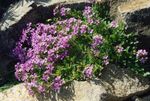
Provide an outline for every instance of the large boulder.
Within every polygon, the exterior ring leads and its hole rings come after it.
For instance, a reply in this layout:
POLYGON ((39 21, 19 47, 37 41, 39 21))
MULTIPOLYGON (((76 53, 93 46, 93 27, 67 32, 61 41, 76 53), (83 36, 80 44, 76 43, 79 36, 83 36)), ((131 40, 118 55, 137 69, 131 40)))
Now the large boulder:
MULTIPOLYGON (((58 94, 53 92, 45 96, 40 95, 36 96, 30 96, 23 83, 15 86, 11 88, 0 93, 0 101, 132 101, 128 99, 133 99, 134 97, 139 96, 145 93, 149 93, 150 91, 150 81, 147 79, 134 74, 130 71, 127 69, 123 69, 113 66, 115 65, 110 65, 103 70, 101 75, 99 79, 97 79, 90 81, 75 81, 72 83, 66 86, 64 86, 58 94)), ((146 101, 150 101, 148 100, 143 100, 146 101)), ((142 98, 145 99, 147 98, 142 98)))

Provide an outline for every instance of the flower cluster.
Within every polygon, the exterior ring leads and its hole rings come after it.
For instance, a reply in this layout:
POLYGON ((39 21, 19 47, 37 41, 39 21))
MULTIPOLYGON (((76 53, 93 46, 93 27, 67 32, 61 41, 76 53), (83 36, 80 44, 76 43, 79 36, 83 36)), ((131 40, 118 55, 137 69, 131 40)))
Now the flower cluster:
MULTIPOLYGON (((98 25, 100 22, 99 20, 95 19, 94 15, 94 11, 93 11, 92 7, 88 6, 85 6, 85 9, 83 11, 83 15, 87 20, 88 24, 91 24, 89 25, 94 24, 98 25)), ((93 2, 94 2, 94 1, 93 0, 93 2)))
POLYGON ((57 6, 53 11, 54 16, 55 15, 58 14, 62 16, 65 16, 69 13, 70 9, 71 8, 61 7, 57 6))
POLYGON ((56 77, 53 82, 52 85, 52 86, 54 90, 59 92, 61 87, 63 83, 63 79, 62 81, 60 76, 58 77, 56 77))
POLYGON ((38 75, 39 75, 43 78, 41 78, 42 82, 48 82, 53 78, 55 78, 53 82, 52 87, 55 91, 58 91, 63 83, 62 81, 61 83, 60 77, 53 77, 53 71, 54 71, 56 67, 55 66, 57 62, 63 60, 67 55, 68 57, 68 50, 70 46, 69 41, 72 37, 84 34, 85 33, 89 32, 88 26, 84 24, 83 23, 80 19, 71 18, 62 21, 58 21, 57 23, 51 25, 49 24, 43 24, 41 23, 37 24, 36 28, 32 28, 28 23, 27 29, 24 29, 21 37, 14 50, 14 54, 17 56, 20 61, 16 65, 16 70, 15 74, 19 81, 20 80, 26 82, 30 92, 32 92, 32 88, 33 89, 37 88, 39 93, 40 91, 41 93, 45 91, 45 88, 43 84, 38 82, 38 75), (30 39, 30 43, 27 44, 28 40, 26 39, 30 39), (25 47, 22 46, 27 45, 28 47, 29 48, 25 47), (40 72, 41 74, 37 74, 40 72), (57 29, 60 28, 59 30, 57 29))
POLYGON ((103 56, 103 63, 104 65, 108 65, 109 63, 109 57, 107 56, 103 56))
POLYGON ((97 49, 95 48, 103 43, 103 37, 100 35, 96 35, 93 37, 93 41, 92 45, 93 49, 97 49))
POLYGON ((87 18, 94 16, 93 15, 92 11, 92 7, 88 6, 86 6, 83 12, 83 15, 87 18))
POLYGON ((115 28, 119 26, 118 25, 117 20, 116 22, 115 20, 111 22, 110 25, 111 28, 115 28))
POLYGON ((89 66, 84 69, 84 73, 85 77, 90 78, 92 77, 93 73, 93 65, 92 65, 90 66, 89 66))
POLYGON ((140 62, 145 63, 148 58, 147 55, 148 57, 148 52, 145 50, 141 49, 137 51, 136 57, 138 58, 140 62))
MULTIPOLYGON (((103 19, 97 16, 93 9, 94 5, 92 6, 86 6, 79 18, 79 14, 80 13, 74 12, 75 14, 71 15, 71 9, 69 8, 57 6, 54 10, 54 15, 60 15, 55 17, 49 24, 39 23, 33 26, 31 23, 27 24, 27 28, 24 29, 20 38, 13 52, 19 62, 15 66, 15 74, 17 79, 21 81, 25 82, 27 88, 30 94, 41 93, 43 94, 47 92, 52 89, 57 92, 59 92, 63 84, 73 80, 81 80, 94 77, 98 77, 102 68, 110 64, 115 64, 119 63, 120 66, 125 67, 131 62, 132 66, 136 63, 137 59, 143 63, 147 60, 148 51, 147 53, 146 50, 138 50, 135 58, 135 54, 136 48, 130 43, 133 43, 137 40, 133 40, 134 35, 130 35, 129 37, 124 33, 124 29, 118 23, 114 21, 110 21, 107 18, 103 19), (82 15, 84 18, 80 18, 82 15), (126 42, 129 38, 131 39, 126 42), (66 15, 69 13, 69 16, 66 15), (123 42, 119 41, 122 40, 123 42)), ((94 2, 96 0, 90 0, 94 2)))

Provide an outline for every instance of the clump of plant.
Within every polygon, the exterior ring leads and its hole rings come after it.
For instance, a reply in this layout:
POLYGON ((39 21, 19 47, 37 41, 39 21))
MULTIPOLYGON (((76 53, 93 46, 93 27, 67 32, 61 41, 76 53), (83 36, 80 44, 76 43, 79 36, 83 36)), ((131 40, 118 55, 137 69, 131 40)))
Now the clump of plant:
POLYGON ((115 64, 120 67, 130 68, 137 73, 143 73, 141 66, 141 63, 145 63, 148 55, 147 51, 143 49, 137 50, 137 42, 136 35, 132 33, 129 34, 125 33, 125 26, 121 23, 117 23, 117 21, 109 19, 109 14, 105 6, 94 2, 91 6, 87 6, 82 10, 76 10, 72 8, 61 7, 59 6, 54 9, 54 13, 55 17, 48 20, 49 24, 39 23, 33 26, 30 22, 24 30, 23 29, 22 35, 14 50, 14 53, 20 61, 16 65, 16 70, 15 74, 18 80, 25 82, 28 89, 31 94, 40 93, 48 93, 51 89, 58 92, 62 86, 68 82, 75 80, 85 80, 94 78, 99 77, 101 70, 110 64, 115 64))

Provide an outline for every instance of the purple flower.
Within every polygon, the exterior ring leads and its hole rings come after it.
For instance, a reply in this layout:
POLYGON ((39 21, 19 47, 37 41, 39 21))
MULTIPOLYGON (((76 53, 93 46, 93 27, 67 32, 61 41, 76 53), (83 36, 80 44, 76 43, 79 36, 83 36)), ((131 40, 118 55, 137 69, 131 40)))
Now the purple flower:
POLYGON ((69 47, 68 41, 73 37, 70 35, 67 36, 63 37, 60 38, 57 44, 57 46, 59 46, 61 48, 65 48, 69 47))
POLYGON ((121 53, 125 50, 124 49, 122 46, 118 45, 114 48, 116 48, 117 53, 121 53))
POLYGON ((83 72, 84 72, 85 77, 90 78, 92 77, 93 73, 93 65, 89 65, 91 66, 87 66, 84 70, 83 72))
POLYGON ((53 25, 48 26, 49 28, 48 27, 48 31, 51 35, 55 35, 57 31, 56 30, 56 25, 55 24, 53 25))
POLYGON ((43 74, 43 75, 42 79, 47 82, 49 80, 50 76, 50 74, 51 76, 54 68, 55 67, 51 64, 47 65, 49 66, 46 66, 46 70, 43 74))
POLYGON ((72 34, 74 35, 78 34, 79 30, 79 26, 77 25, 73 25, 75 26, 72 26, 73 31, 72 34))
POLYGON ((110 25, 111 28, 117 28, 118 26, 117 20, 116 22, 115 20, 111 22, 110 25))
POLYGON ((38 85, 36 81, 31 81, 33 82, 27 83, 27 86, 31 88, 34 87, 38 87, 38 85))
POLYGON ((21 76, 22 78, 21 72, 22 70, 20 68, 20 64, 18 62, 15 66, 15 76, 20 82, 21 80, 21 76))
POLYGON ((68 55, 68 50, 65 50, 62 54, 61 53, 59 57, 61 61, 62 60, 68 55))
POLYGON ((60 12, 61 16, 65 16, 70 10, 70 8, 68 8, 62 7, 60 10, 60 12))
POLYGON ((95 31, 92 29, 91 29, 87 32, 91 34, 95 31))
POLYGON ((108 56, 103 56, 103 63, 105 66, 109 64, 109 60, 108 56))
POLYGON ((81 25, 80 28, 80 33, 82 34, 87 32, 87 25, 81 25))
POLYGON ((39 93, 44 93, 45 91, 45 87, 44 87, 40 85, 39 84, 38 89, 39 93))
POLYGON ((136 58, 140 60, 139 61, 142 63, 145 63, 148 58, 148 56, 147 58, 148 52, 145 50, 141 49, 139 50, 138 50, 136 54, 136 58))
POLYGON ((92 12, 93 14, 92 9, 90 6, 85 6, 85 8, 83 12, 83 16, 85 16, 87 18, 91 17, 93 15, 92 12))
POLYGON ((56 6, 53 10, 53 14, 55 15, 59 12, 58 8, 59 10, 59 6, 56 6))
POLYGON ((33 90, 28 88, 26 89, 28 89, 28 93, 32 96, 35 94, 33 90))
POLYGON ((93 38, 92 48, 96 48, 97 46, 102 44, 103 42, 103 37, 100 35, 95 35, 93 38))
POLYGON ((68 23, 71 24, 72 24, 72 23, 77 21, 77 18, 76 20, 73 16, 72 18, 68 19, 68 23))
POLYGON ((94 22, 94 20, 90 17, 88 17, 87 21, 89 24, 93 24, 94 22))
POLYGON ((34 87, 34 89, 39 87, 38 86, 38 85, 36 81, 30 81, 32 82, 27 82, 25 83, 30 95, 34 95, 35 94, 33 90, 34 87))
POLYGON ((26 48, 22 48, 22 45, 19 41, 16 45, 15 49, 13 51, 14 56, 16 56, 22 63, 25 62, 27 57, 26 56, 26 48))
POLYGON ((48 81, 50 77, 47 73, 44 73, 42 79, 43 80, 47 82, 48 82, 48 81))
POLYGON ((59 76, 55 78, 52 84, 52 88, 56 91, 59 92, 62 85, 63 85, 63 81, 60 76, 59 76))

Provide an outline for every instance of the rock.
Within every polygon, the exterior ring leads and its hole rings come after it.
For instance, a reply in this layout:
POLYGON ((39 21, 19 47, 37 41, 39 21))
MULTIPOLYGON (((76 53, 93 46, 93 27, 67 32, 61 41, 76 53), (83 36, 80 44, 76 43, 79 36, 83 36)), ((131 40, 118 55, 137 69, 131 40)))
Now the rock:
POLYGON ((7 29, 12 25, 18 22, 26 13, 32 9, 33 8, 29 6, 34 2, 27 2, 26 0, 26 2, 23 0, 24 1, 19 1, 21 2, 17 3, 9 8, 5 14, 4 14, 0 24, 1 28, 0 26, 0 30, 2 30, 2 31, 7 29))
POLYGON ((3 14, 8 8, 10 5, 11 4, 15 4, 13 3, 20 1, 18 0, 12 0, 14 1, 10 0, 1 1, 3 0, 1 0, 0 3, 0 21, 3 14))
POLYGON ((150 101, 150 95, 148 96, 146 96, 142 98, 137 98, 133 101, 150 101))
MULTIPOLYGON (((132 99, 131 97, 132 101, 150 101, 150 89, 149 91, 142 94, 143 95, 137 95, 132 97, 132 99)), ((127 99, 127 101, 128 101, 128 100, 127 99)))
POLYGON ((130 2, 127 2, 118 7, 118 9, 119 17, 124 20, 125 24, 126 23, 128 27, 128 29, 134 30, 132 31, 139 32, 141 34, 150 36, 150 18, 149 20, 150 16, 150 0, 134 0, 130 2))
MULTIPOLYGON (((48 7, 52 5, 61 3, 68 4, 81 3, 85 2, 84 3, 88 2, 87 3, 91 0, 77 0, 79 1, 73 0, 20 0, 19 2, 14 5, 11 6, 3 16, 2 21, 0 23, 0 30, 4 31, 5 30, 9 28, 13 25, 19 22, 23 16, 24 16, 30 11, 34 9, 35 10, 37 9, 32 8, 32 6, 33 4, 37 6, 37 7, 41 6, 44 7, 48 7)), ((98 0, 96 1, 100 1, 102 0, 98 0)), ((31 18, 34 19, 36 18, 31 18)))
POLYGON ((143 97, 141 101, 150 101, 150 94, 149 96, 143 97))
POLYGON ((135 101, 142 101, 142 99, 140 98, 136 98, 135 101))
MULTIPOLYGON (((15 86, 11 88, 0 93, 0 101, 131 101, 126 99, 128 99, 134 97, 132 96, 140 95, 149 90, 150 92, 150 81, 147 79, 136 75, 127 69, 119 68, 112 65, 105 68, 104 69, 99 79, 96 79, 88 82, 86 81, 75 81, 69 85, 65 86, 61 89, 60 93, 56 94, 57 93, 51 92, 46 96, 39 95, 35 96, 30 96, 25 88, 23 83, 15 86)), ((146 101, 150 101, 148 100, 143 100, 146 101)))
POLYGON ((13 87, 8 90, 3 92, 4 93, 0 93, 0 101, 37 101, 36 98, 29 95, 25 87, 24 88, 24 84, 21 84, 17 85, 13 87))
POLYGON ((15 83, 14 79, 15 80, 14 70, 14 66, 16 62, 15 61, 15 60, 3 54, 0 54, 0 86, 2 86, 6 83, 8 82, 12 82, 12 79, 15 83))
POLYGON ((115 101, 121 101, 129 98, 130 96, 138 94, 141 94, 148 89, 150 89, 149 80, 148 80, 137 75, 136 75, 129 70, 124 68, 118 68, 115 66, 112 65, 108 67, 103 70, 100 79, 104 87, 106 88, 107 92, 113 96, 117 97, 119 99, 115 101))
POLYGON ((135 0, 103 0, 105 3, 106 1, 110 3, 110 15, 112 16, 116 16, 114 17, 118 16, 117 10, 118 12, 118 7, 123 4, 130 1, 137 1, 135 0))
POLYGON ((59 93, 61 94, 56 94, 53 92, 50 93, 49 97, 44 97, 40 95, 39 94, 36 98, 36 96, 30 96, 28 93, 28 92, 24 86, 24 84, 23 83, 15 86, 14 87, 7 90, 1 93, 0 94, 0 101, 102 101, 101 99, 101 95, 107 92, 105 90, 102 86, 96 85, 95 86, 94 82, 89 83, 85 81, 78 82, 76 81, 73 83, 74 87, 66 86, 68 87, 63 88, 61 92, 59 93))

